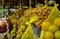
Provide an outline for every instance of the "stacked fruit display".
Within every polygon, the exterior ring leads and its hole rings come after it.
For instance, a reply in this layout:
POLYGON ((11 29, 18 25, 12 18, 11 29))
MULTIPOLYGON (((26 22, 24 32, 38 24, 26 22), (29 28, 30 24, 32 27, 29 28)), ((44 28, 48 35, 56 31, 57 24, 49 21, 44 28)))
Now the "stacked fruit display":
POLYGON ((42 22, 46 19, 51 12, 51 10, 54 8, 50 6, 43 6, 41 7, 36 8, 28 9, 24 12, 24 16, 26 19, 26 21, 29 21, 31 16, 36 15, 38 15, 38 19, 33 23, 33 27, 35 25, 37 27, 41 27, 42 22))
POLYGON ((33 30, 31 24, 29 24, 26 30, 21 39, 36 39, 36 35, 35 35, 33 30))
POLYGON ((20 16, 23 14, 20 14, 24 11, 20 9, 22 8, 18 8, 15 12, 16 13, 11 14, 13 15, 8 16, 7 22, 8 20, 9 30, 11 31, 13 27, 13 25, 17 25, 18 26, 21 20, 19 20, 19 19, 23 18, 20 16), (21 17, 22 18, 20 18, 20 17, 21 17))
POLYGON ((60 32, 59 26, 60 26, 60 13, 59 10, 57 9, 57 5, 55 5, 54 7, 51 7, 51 6, 42 6, 42 7, 38 7, 38 8, 31 8, 31 9, 28 9, 23 13, 23 15, 21 15, 21 13, 20 13, 20 8, 19 9, 17 9, 17 11, 13 15, 11 15, 8 17, 9 30, 11 31, 9 33, 12 38, 12 39, 30 39, 31 38, 31 39, 36 39, 31 26, 34 26, 34 25, 39 28, 42 27, 41 35, 40 35, 40 39, 54 39, 54 36, 55 36, 55 38, 60 38, 58 36, 60 34, 59 32, 60 32), (32 23, 32 25, 28 26, 27 25, 32 23), (36 18, 36 15, 38 18, 36 18), (29 35, 31 35, 30 37, 29 35), (30 28, 31 28, 31 31, 30 28), (36 20, 36 19, 38 19, 36 20), (47 19, 45 20, 45 19, 47 19), (41 25, 43 25, 41 26, 41 25), (34 16, 35 16, 35 17, 34 16), (31 20, 32 19, 32 20, 31 20), (55 20, 55 21, 54 21, 55 20), (27 23, 26 22, 27 22, 27 23), (43 23, 43 24, 42 24, 43 23), (10 29, 11 29, 11 30, 10 29), (26 35, 26 36, 25 35, 26 35), (51 36, 50 36, 51 35, 51 36), (33 37, 34 36, 34 37, 33 37))
POLYGON ((9 29, 9 33, 12 38, 13 39, 17 38, 15 39, 21 38, 21 37, 25 31, 26 27, 27 26, 23 25, 23 19, 22 21, 23 16, 22 15, 24 14, 20 14, 24 11, 21 11, 20 7, 19 9, 17 9, 15 13, 11 15, 9 15, 7 20, 9 29))
POLYGON ((34 33, 31 23, 32 23, 37 20, 38 16, 36 15, 34 16, 32 16, 29 22, 26 22, 26 26, 27 24, 28 26, 21 39, 36 39, 36 35, 34 33))
POLYGON ((40 37, 40 39, 60 39, 60 13, 58 9, 57 10, 57 5, 55 5, 51 13, 48 18, 44 21, 42 25, 42 29, 40 37))
MULTIPOLYGON (((24 24, 27 22, 29 22, 29 21, 31 22, 34 21, 32 25, 34 25, 35 24, 37 27, 40 27, 41 25, 40 24, 42 24, 43 21, 46 19, 50 13, 52 9, 52 7, 51 6, 44 6, 44 7, 32 8, 32 9, 28 9, 23 13, 24 15, 17 20, 17 26, 19 27, 20 26, 20 27, 17 32, 16 38, 20 38, 21 39, 22 35, 24 35, 25 30, 27 27, 24 24), (36 21, 34 21, 36 19, 36 17, 33 18, 33 16, 38 16, 38 17, 36 21), (39 23, 36 25, 36 23, 35 22, 38 22, 41 21, 41 23, 39 23), (38 12, 36 10, 39 10, 38 12), (40 12, 40 10, 43 10, 40 12), (40 14, 39 16, 38 14, 40 14), (31 19, 33 19, 32 21, 31 19), (46 11, 45 11, 46 8, 46 11), (44 14, 46 14, 44 15, 44 14), (21 26, 21 25, 23 25, 21 26), (23 27, 21 28, 21 27, 23 27), (22 28, 24 28, 22 29, 22 28), (44 11, 45 11, 45 12, 44 11), (43 12, 43 13, 42 12, 43 12), (41 17, 42 16, 42 17, 41 17), (40 17, 40 18, 39 17, 40 17), (44 20, 43 19, 44 19, 44 20), (31 20, 31 21, 30 21, 31 20), (41 20, 42 20, 42 21, 41 20), (21 29, 22 29, 22 30, 21 29), (24 30, 23 30, 24 29, 24 30)), ((27 23, 28 25, 29 23, 27 23)))
POLYGON ((48 18, 48 16, 49 16, 53 7, 49 6, 38 7, 38 8, 31 8, 31 9, 28 9, 25 11, 22 16, 20 12, 20 8, 16 10, 16 12, 8 17, 9 30, 10 30, 10 34, 13 39, 15 39, 15 38, 17 39, 20 38, 21 39, 22 35, 24 35, 25 30, 26 30, 27 26, 25 25, 26 22, 30 22, 30 23, 27 23, 27 24, 30 24, 31 22, 33 22, 32 25, 34 25, 39 28, 41 27, 42 22, 47 18, 48 18), (33 16, 38 16, 38 18, 35 17, 33 18, 33 16), (31 19, 33 19, 32 21, 31 19), (37 19, 36 21, 35 19, 37 19), (35 21, 34 20, 35 20, 35 21), (33 21, 34 21, 34 22, 33 21))
MULTIPOLYGON (((11 20, 12 23, 13 25, 12 26, 13 26, 13 29, 11 30, 10 35, 12 37, 12 39, 15 39, 16 38, 16 39, 21 39, 22 35, 24 39, 24 36, 23 36, 26 29, 26 28, 28 28, 28 26, 25 26, 28 25, 29 24, 35 21, 35 20, 37 20, 38 16, 36 15, 31 17, 30 21, 26 23, 25 23, 25 20, 23 19, 23 16, 21 17, 21 19, 18 19, 18 22, 15 22, 16 19, 13 20, 13 21, 11 20), (21 20, 22 19, 23 21, 21 21, 21 24, 19 24, 20 22, 19 20, 21 20), (24 25, 23 22, 27 25, 24 25), (18 23, 18 26, 17 23, 18 23), (19 22, 19 23, 18 23, 19 22)), ((30 29, 29 29, 29 32, 30 32, 30 29)), ((27 32, 28 33, 28 31, 27 32)), ((33 33, 32 33, 33 34, 33 33)), ((31 36, 32 36, 32 35, 31 36)), ((33 35, 34 36, 34 35, 33 35)), ((27 36, 28 37, 28 36, 27 36)), ((29 38, 30 38, 30 37, 29 38)))

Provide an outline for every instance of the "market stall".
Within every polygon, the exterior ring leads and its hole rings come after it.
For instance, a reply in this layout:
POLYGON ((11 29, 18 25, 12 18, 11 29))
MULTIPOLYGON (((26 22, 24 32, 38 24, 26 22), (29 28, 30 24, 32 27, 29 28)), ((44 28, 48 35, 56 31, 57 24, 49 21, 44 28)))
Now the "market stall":
POLYGON ((0 18, 0 39, 60 39, 60 12, 58 8, 56 8, 60 5, 56 3, 56 0, 55 1, 51 0, 41 0, 43 1, 39 0, 17 0, 19 1, 13 0, 14 1, 10 0, 10 2, 9 0, 5 1, 5 0, 2 1, 2 6, 0 7, 2 7, 0 11, 3 9, 3 11, 7 12, 6 13, 4 18, 2 18, 3 16, 0 18), (7 1, 9 1, 9 3, 7 2, 7 1), (4 9, 5 7, 5 11, 4 9))

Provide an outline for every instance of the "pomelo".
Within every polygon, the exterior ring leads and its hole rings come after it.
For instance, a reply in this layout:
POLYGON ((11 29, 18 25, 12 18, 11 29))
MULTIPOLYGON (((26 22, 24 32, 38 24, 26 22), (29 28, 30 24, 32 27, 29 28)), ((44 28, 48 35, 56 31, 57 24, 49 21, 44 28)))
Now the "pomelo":
POLYGON ((60 18, 56 18, 54 22, 54 23, 60 27, 60 18))
POLYGON ((42 23, 42 30, 46 31, 50 26, 52 24, 48 21, 46 21, 42 23))
POLYGON ((60 31, 56 31, 58 32, 55 32, 55 39, 60 39, 60 31))
POLYGON ((48 30, 53 33, 59 30, 59 28, 57 26, 53 25, 51 25, 48 30))
POLYGON ((54 39, 54 34, 48 31, 45 33, 45 39, 54 39))

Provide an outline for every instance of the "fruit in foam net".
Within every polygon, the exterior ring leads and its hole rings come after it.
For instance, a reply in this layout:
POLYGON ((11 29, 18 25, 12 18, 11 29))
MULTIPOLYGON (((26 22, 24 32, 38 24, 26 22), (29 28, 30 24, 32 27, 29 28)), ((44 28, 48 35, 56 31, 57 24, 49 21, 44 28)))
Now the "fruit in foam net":
MULTIPOLYGON (((58 24, 54 22, 54 20, 58 17, 60 17, 60 12, 57 7, 57 5, 56 3, 52 11, 48 17, 45 21, 48 21, 52 24, 54 25, 51 25, 48 27, 48 31, 46 31, 44 39, 54 39, 54 34, 55 32, 55 39, 60 39, 60 34, 59 36, 60 32, 57 30, 59 30, 56 24, 58 24), (53 24, 55 23, 55 25, 53 24), (52 33, 53 31, 54 33, 52 33)), ((45 24, 49 25, 48 23, 45 24)), ((44 28, 46 29, 45 26, 44 28)), ((58 23, 59 25, 59 22, 58 23)), ((42 27, 43 27, 43 26, 42 25, 42 27)), ((45 31, 45 30, 44 29, 44 31, 45 31)))
POLYGON ((56 31, 58 32, 55 32, 55 39, 60 39, 60 31, 56 31))
POLYGON ((28 26, 21 39, 36 39, 36 37, 33 30, 31 25, 29 24, 28 26))
POLYGON ((45 33, 45 39, 54 39, 54 34, 48 31, 45 33))
POLYGON ((46 29, 47 31, 50 26, 52 24, 48 21, 46 21, 42 23, 42 30, 46 31, 46 29))
POLYGON ((59 28, 57 26, 53 25, 52 24, 49 28, 49 31, 53 33, 59 30, 59 28))
POLYGON ((54 22, 57 26, 60 26, 60 18, 56 18, 54 22))
POLYGON ((57 7, 58 5, 59 4, 55 4, 54 7, 51 12, 47 19, 44 21, 51 21, 49 22, 54 23, 54 20, 59 17, 60 17, 60 12, 57 7))

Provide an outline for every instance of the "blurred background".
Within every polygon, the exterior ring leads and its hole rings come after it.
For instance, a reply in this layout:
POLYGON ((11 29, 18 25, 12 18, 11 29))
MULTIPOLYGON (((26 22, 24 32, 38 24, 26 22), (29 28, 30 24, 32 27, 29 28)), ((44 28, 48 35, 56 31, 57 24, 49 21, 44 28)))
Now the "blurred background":
MULTIPOLYGON (((24 6, 29 7, 29 0, 0 0, 0 5, 3 5, 4 8, 6 8, 6 6, 10 6, 10 8, 15 8, 19 6, 21 6, 25 8, 24 6)), ((32 7, 36 7, 36 5, 39 6, 37 5, 42 5, 43 4, 44 6, 44 3, 45 5, 44 0, 31 0, 31 5, 32 7)), ((55 2, 54 1, 56 1, 56 4, 57 2, 60 6, 60 1, 58 0, 47 0, 49 2, 46 2, 50 5, 51 5, 55 2)), ((59 9, 60 9, 60 8, 59 7, 59 9)))

